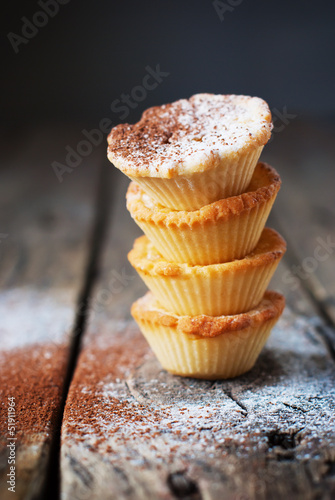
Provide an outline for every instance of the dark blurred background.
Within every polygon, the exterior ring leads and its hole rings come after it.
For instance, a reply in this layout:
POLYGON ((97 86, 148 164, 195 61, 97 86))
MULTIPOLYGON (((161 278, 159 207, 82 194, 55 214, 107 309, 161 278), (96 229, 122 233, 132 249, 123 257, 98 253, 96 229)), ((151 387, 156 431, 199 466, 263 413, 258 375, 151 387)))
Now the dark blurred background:
POLYGON ((0 82, 2 103, 1 126, 13 128, 37 123, 75 121, 92 126, 97 125, 102 118, 110 118, 115 125, 125 113, 110 110, 112 102, 133 91, 137 101, 132 99, 125 122, 136 120, 144 108, 188 96, 197 92, 240 93, 260 96, 269 102, 270 107, 302 115, 323 116, 332 119, 335 115, 335 38, 334 34, 335 8, 333 1, 250 1, 246 0, 198 1, 193 0, 133 1, 23 0, 7 3, 2 18, 2 69, 0 82), (140 89, 148 67, 154 69, 158 66, 167 76, 162 77, 156 88, 144 92, 140 89))

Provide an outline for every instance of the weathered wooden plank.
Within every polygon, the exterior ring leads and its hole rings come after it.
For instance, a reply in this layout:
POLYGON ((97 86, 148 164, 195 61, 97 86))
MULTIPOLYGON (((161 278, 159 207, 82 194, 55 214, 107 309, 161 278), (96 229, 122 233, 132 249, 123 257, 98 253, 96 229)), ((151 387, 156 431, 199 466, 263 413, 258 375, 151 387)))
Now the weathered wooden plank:
MULTIPOLYGON (((334 165, 335 147, 334 139, 335 127, 334 122, 320 121, 302 121, 297 118, 283 128, 281 134, 275 134, 273 142, 264 150, 264 158, 277 167, 284 181, 273 211, 277 222, 288 241, 289 271, 282 277, 291 288, 295 289, 300 280, 309 290, 334 325, 335 321, 335 235, 334 227, 335 213, 335 201, 333 189, 335 181, 334 165)), ((335 351, 335 338, 332 345, 335 351)))
POLYGON ((78 298, 83 290, 90 249, 89 242, 94 220, 96 191, 99 172, 96 166, 102 157, 101 151, 96 151, 71 173, 64 176, 63 183, 59 183, 51 167, 51 162, 57 160, 62 161, 66 144, 75 143, 78 138, 72 129, 68 136, 63 129, 44 129, 31 134, 27 143, 24 137, 13 142, 11 151, 3 161, 0 176, 0 232, 5 235, 0 244, 0 388, 1 398, 0 413, 0 499, 17 499, 46 498, 43 494, 53 441, 59 431, 66 377, 69 370, 72 341, 72 331, 76 318, 78 298), (13 483, 6 482, 11 479, 8 473, 12 473, 13 483))
POLYGON ((66 404, 62 429, 61 452, 61 491, 63 500, 74 498, 161 499, 288 499, 330 498, 335 494, 334 383, 334 363, 318 332, 318 327, 324 325, 301 286, 293 290, 281 278, 281 272, 287 270, 284 264, 273 284, 288 296, 288 308, 274 331, 255 368, 248 374, 235 380, 210 382, 172 376, 161 368, 129 315, 130 302, 144 292, 144 287, 126 262, 126 253, 138 231, 125 210, 124 197, 127 180, 121 177, 117 203, 103 261, 101 276, 91 306, 91 317, 66 404))
POLYGON ((314 498, 317 491, 324 494, 334 492, 334 419, 334 367, 308 324, 287 313, 252 373, 234 381, 213 383, 173 377, 162 370, 133 325, 109 322, 102 326, 94 342, 82 352, 80 368, 76 373, 65 415, 62 456, 63 498, 174 498, 185 482, 204 498, 300 498, 314 498))

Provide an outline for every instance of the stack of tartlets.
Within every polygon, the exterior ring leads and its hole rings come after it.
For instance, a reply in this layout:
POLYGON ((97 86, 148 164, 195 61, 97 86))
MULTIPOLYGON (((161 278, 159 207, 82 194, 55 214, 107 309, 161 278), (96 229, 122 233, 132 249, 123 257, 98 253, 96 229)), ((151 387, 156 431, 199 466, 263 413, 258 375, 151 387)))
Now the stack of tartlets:
POLYGON ((174 103, 148 109, 136 125, 119 125, 112 130, 108 138, 108 158, 132 180, 127 193, 127 209, 146 235, 136 239, 128 258, 151 291, 133 304, 131 312, 163 367, 174 374, 210 379, 234 377, 252 368, 274 325, 283 311, 285 300, 281 294, 266 290, 272 276, 286 249, 285 241, 275 230, 264 227, 281 184, 278 173, 267 164, 257 163, 261 152, 270 137, 272 127, 270 110, 263 100, 246 96, 200 94, 174 103))

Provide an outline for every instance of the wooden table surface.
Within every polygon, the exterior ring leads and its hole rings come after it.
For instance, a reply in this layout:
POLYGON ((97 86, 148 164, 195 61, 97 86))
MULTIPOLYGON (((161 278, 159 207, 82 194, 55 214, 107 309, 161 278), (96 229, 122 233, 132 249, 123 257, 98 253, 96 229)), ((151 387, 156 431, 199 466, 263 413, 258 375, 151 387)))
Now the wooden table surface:
POLYGON ((270 286, 286 294, 287 307, 253 370, 238 379, 211 382, 173 376, 162 370, 129 313, 131 303, 146 290, 125 256, 140 232, 125 209, 126 178, 107 163, 104 144, 96 148, 59 182, 51 166, 53 161, 64 163, 65 146, 75 147, 82 139, 80 127, 48 126, 27 132, 3 132, 1 136, 2 155, 0 177, 0 378, 1 382, 0 499, 182 499, 187 500, 335 499, 335 388, 335 266, 334 195, 335 123, 324 120, 296 120, 278 129, 271 143, 265 149, 261 158, 274 166, 284 181, 268 223, 288 240, 288 250, 270 286))

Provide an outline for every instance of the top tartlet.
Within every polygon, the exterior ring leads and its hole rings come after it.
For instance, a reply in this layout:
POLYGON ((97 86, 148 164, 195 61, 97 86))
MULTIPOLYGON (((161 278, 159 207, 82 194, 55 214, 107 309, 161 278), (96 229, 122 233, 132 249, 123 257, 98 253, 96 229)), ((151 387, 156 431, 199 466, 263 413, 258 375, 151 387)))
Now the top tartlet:
POLYGON ((256 97, 229 95, 198 94, 188 99, 182 99, 170 104, 150 108, 144 112, 140 121, 133 125, 121 124, 112 129, 108 137, 108 158, 112 163, 141 187, 143 191, 161 205, 174 210, 196 210, 215 201, 240 194, 245 191, 251 179, 255 167, 264 146, 270 137, 272 127, 270 110, 264 101, 256 97))
POLYGON ((156 177, 169 179, 176 176, 193 174, 212 168, 223 160, 265 145, 270 138, 272 126, 270 110, 266 102, 256 97, 233 95, 217 95, 204 93, 195 95, 188 99, 182 99, 172 103, 147 109, 137 124, 120 124, 113 128, 108 137, 108 159, 125 174, 132 177, 156 177))

